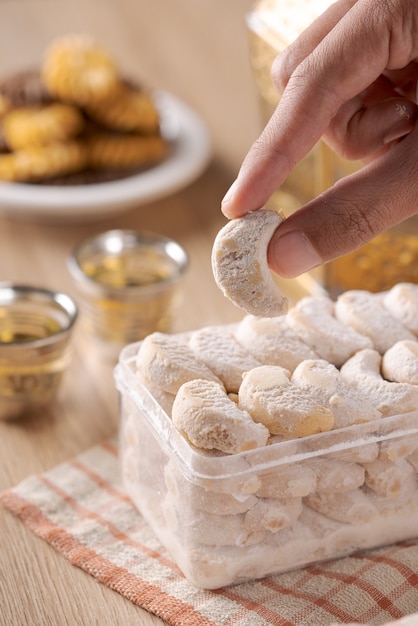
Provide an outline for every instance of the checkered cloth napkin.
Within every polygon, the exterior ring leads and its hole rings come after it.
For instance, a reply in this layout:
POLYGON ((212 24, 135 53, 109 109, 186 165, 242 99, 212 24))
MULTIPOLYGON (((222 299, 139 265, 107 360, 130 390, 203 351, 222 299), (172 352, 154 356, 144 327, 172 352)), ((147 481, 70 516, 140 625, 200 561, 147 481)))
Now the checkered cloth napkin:
POLYGON ((47 472, 30 478, 0 495, 0 502, 17 516, 35 533, 47 542, 74 565, 79 567, 132 602, 155 614, 173 626, 294 626, 318 626, 344 623, 413 625, 418 625, 418 539, 296 571, 213 591, 198 590, 184 578, 166 550, 160 544, 122 489, 119 479, 116 440, 104 442, 47 472))

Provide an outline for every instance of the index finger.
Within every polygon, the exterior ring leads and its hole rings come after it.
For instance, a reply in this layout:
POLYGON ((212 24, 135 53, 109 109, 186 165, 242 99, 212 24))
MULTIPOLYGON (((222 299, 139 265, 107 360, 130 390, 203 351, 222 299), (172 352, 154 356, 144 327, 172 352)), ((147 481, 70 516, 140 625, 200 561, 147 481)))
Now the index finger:
POLYGON ((274 60, 272 66, 271 71, 273 82, 280 94, 282 93, 290 77, 295 69, 320 43, 326 36, 337 24, 348 11, 358 0, 338 0, 333 3, 298 36, 297 39, 280 52, 274 60))
POLYGON ((414 56, 413 45, 406 40, 402 28, 404 16, 400 7, 396 18, 386 5, 368 0, 359 0, 340 20, 317 46, 294 70, 273 115, 261 135, 251 147, 241 167, 237 179, 223 200, 222 210, 227 217, 238 217, 263 206, 297 163, 304 157, 323 135, 342 104, 348 101, 367 87, 387 68, 406 65, 414 56))

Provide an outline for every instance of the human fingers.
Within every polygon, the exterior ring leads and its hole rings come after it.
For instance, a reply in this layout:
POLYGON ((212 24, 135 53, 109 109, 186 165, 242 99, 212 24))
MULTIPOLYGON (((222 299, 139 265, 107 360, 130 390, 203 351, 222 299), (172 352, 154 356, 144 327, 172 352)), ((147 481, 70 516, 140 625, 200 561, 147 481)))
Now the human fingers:
POLYGON ((387 70, 383 73, 389 82, 394 85, 398 93, 416 102, 417 99, 418 61, 413 61, 406 66, 395 71, 393 70, 387 70))
POLYGON ((329 32, 334 28, 341 19, 347 12, 358 0, 339 0, 332 4, 287 47, 277 55, 273 62, 271 69, 271 74, 273 82, 279 93, 283 92, 292 74, 297 67, 308 55, 312 53, 329 32))
POLYGON ((369 159, 383 150, 391 143, 405 136, 414 129, 418 111, 417 104, 407 99, 393 96, 382 100, 365 105, 361 98, 357 98, 343 106, 332 121, 329 128, 324 136, 325 141, 335 152, 348 159, 369 159))
MULTIPOLYGON (((408 134, 414 127, 418 109, 415 103, 417 99, 418 64, 413 61, 404 68, 394 71, 387 71, 381 75, 365 90, 343 105, 331 122, 323 137, 327 144, 340 155, 348 159, 368 159, 391 142, 408 134)), ((319 25, 313 24, 313 34, 309 35, 310 27, 301 37, 295 44, 296 50, 285 52, 280 63, 280 77, 285 84, 289 77, 289 73, 306 52, 326 31, 330 22, 335 23, 341 13, 341 6, 339 13, 335 11, 325 20, 319 20, 319 25)), ((335 3, 346 6, 347 2, 335 3)), ((280 82, 276 75, 276 85, 280 82)))
POLYGON ((339 181, 332 187, 285 220, 274 233, 268 249, 268 261, 272 270, 284 277, 294 277, 317 266, 356 249, 380 233, 418 212, 417 198, 418 192, 418 126, 409 135, 362 169, 339 181))
MULTIPOLYGON (((323 138, 334 151, 348 159, 370 159, 393 141, 397 140, 409 133, 414 127, 417 116, 418 108, 415 102, 415 92, 410 98, 401 96, 405 82, 406 75, 402 70, 399 75, 392 71, 391 80, 383 74, 360 94, 342 106, 331 122, 323 138)), ((413 76, 409 71, 409 82, 413 76)), ((418 73, 416 73, 415 86, 417 83, 418 73)))
MULTIPOLYGON (((312 53, 329 32, 336 26, 341 19, 358 0, 337 0, 307 28, 301 33, 297 39, 277 55, 272 64, 271 73, 273 82, 279 93, 283 92, 292 74, 296 68, 308 55, 312 53)), ((387 82, 391 84, 392 88, 396 88, 398 95, 402 95, 406 98, 417 101, 418 60, 413 60, 404 67, 393 70, 384 70, 383 75, 387 78, 387 82)))
POLYGON ((275 112, 259 138, 255 142, 244 160, 236 180, 223 200, 222 209, 227 218, 237 217, 264 205, 294 167, 309 151, 326 131, 335 115, 342 106, 373 83, 386 67, 404 66, 413 58, 417 56, 414 42, 404 36, 404 17, 400 8, 394 17, 385 2, 377 7, 369 0, 356 2, 308 57, 299 64, 289 80, 275 112))

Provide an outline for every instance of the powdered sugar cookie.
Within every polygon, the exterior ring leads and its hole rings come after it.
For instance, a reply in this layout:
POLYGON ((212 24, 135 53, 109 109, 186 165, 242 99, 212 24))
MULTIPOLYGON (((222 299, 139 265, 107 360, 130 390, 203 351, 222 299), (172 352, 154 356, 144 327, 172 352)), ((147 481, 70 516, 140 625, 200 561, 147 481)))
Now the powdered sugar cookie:
POLYGON ((383 297, 383 303, 393 317, 399 321, 411 331, 414 335, 418 335, 418 285, 411 283, 398 283, 389 290, 383 297))
POLYGON ((220 515, 203 511, 196 511, 182 505, 168 493, 163 501, 162 506, 166 521, 171 530, 176 531, 184 542, 188 542, 192 545, 200 544, 208 546, 245 546, 258 544, 265 539, 266 531, 262 530, 250 530, 244 526, 244 514, 236 515, 220 515))
POLYGON ((180 502, 184 501, 184 494, 185 484, 187 485, 187 499, 191 509, 195 509, 212 513, 215 511, 218 515, 234 515, 247 512, 258 502, 258 498, 251 494, 237 497, 230 493, 220 493, 191 482, 185 483, 183 475, 180 473, 176 463, 170 461, 164 468, 164 473, 166 485, 173 498, 180 497, 180 502))
POLYGON ((228 392, 237 392, 242 382, 243 373, 259 365, 259 361, 251 354, 239 343, 235 339, 231 331, 225 327, 206 327, 191 333, 189 344, 192 349, 197 355, 218 377, 223 383, 228 392))
POLYGON ((340 428, 379 419, 381 414, 365 395, 351 385, 347 385, 341 376, 339 371, 333 364, 321 359, 315 360, 305 360, 298 365, 292 376, 292 382, 298 386, 304 395, 312 393, 312 389, 316 389, 318 394, 322 394, 323 404, 332 411, 334 418, 334 428, 340 428))
POLYGON ((233 515, 245 513, 251 509, 258 502, 258 498, 251 494, 244 498, 238 499, 230 494, 222 493, 218 493, 204 489, 197 485, 193 485, 190 501, 191 507, 211 513, 215 511, 219 515, 233 515))
POLYGON ((262 317, 246 315, 238 325, 235 332, 236 339, 262 363, 270 365, 279 365, 292 372, 299 363, 306 359, 313 359, 318 357, 314 350, 305 343, 289 325, 287 315, 276 317, 262 317))
POLYGON ((101 132, 98 132, 85 139, 85 143, 89 166, 94 170, 109 169, 125 169, 140 166, 147 166, 161 162, 168 155, 168 144, 160 135, 150 136, 143 136, 136 134, 128 134, 124 135, 101 132))
POLYGON ((289 437, 301 437, 330 430, 334 427, 334 417, 332 411, 324 405, 324 392, 313 386, 308 393, 301 393, 300 388, 290 380, 290 372, 279 366, 259 366, 245 374, 239 392, 238 406, 249 413, 255 421, 264 424, 272 434, 279 434, 289 437))
POLYGON ((381 374, 381 364, 382 358, 378 351, 367 349, 359 352, 346 362, 342 367, 340 371, 342 377, 346 384, 352 386, 368 397, 369 401, 385 416, 400 414, 415 410, 418 405, 418 387, 405 383, 390 382, 384 379, 381 374))
POLYGON ((400 459, 409 458, 418 448, 418 434, 409 435, 383 441, 379 445, 379 459, 387 461, 396 461, 400 459))
POLYGON ((314 471, 317 479, 316 484, 316 489, 318 492, 333 493, 341 493, 361 487, 364 483, 365 479, 365 471, 363 467, 356 463, 351 463, 326 457, 320 457, 307 460, 305 465, 314 471))
MULTIPOLYGON (((330 433, 327 433, 326 437, 327 443, 327 449, 334 449, 326 454, 326 458, 331 459, 335 459, 352 463, 358 463, 360 464, 373 461, 377 459, 379 455, 379 444, 375 442, 371 442, 360 445, 352 446, 352 435, 348 432, 344 430, 342 431, 336 430, 330 433)), ((324 443, 321 437, 313 437, 306 443, 306 447, 310 450, 324 450, 324 443)))
POLYGON ((174 336, 158 332, 154 332, 146 337, 140 345, 136 359, 136 366, 143 376, 168 393, 175 394, 183 383, 196 379, 205 379, 220 382, 218 378, 196 355, 188 345, 174 336))
POLYGON ((406 382, 414 385, 418 385, 418 341, 403 340, 396 343, 383 354, 382 361, 382 373, 385 378, 390 381, 401 382, 406 382))
POLYGON ((211 449, 216 449, 228 454, 232 454, 266 445, 269 434, 268 430, 261 424, 255 423, 247 412, 241 409, 232 401, 228 397, 223 386, 219 383, 208 380, 195 379, 182 385, 177 393, 172 410, 172 420, 176 427, 198 448, 211 449))
POLYGON ((166 391, 148 379, 138 370, 137 373, 138 378, 147 389, 152 396, 158 403, 168 416, 171 416, 171 412, 175 397, 175 394, 166 391))
POLYGON ((417 473, 418 471, 418 449, 415 449, 408 457, 408 461, 415 470, 417 473))
POLYGON ((266 530, 275 533, 282 529, 294 523, 298 518, 302 511, 302 498, 272 499, 263 498, 259 500, 244 516, 244 527, 254 531, 259 530, 266 530))
POLYGON ((227 298, 240 308, 253 315, 268 316, 276 316, 287 312, 288 300, 279 293, 267 263, 267 253, 268 245, 274 232, 283 219, 276 211, 261 209, 248 214, 243 217, 230 220, 219 232, 215 239, 212 252, 212 267, 215 280, 218 286, 227 298))
POLYGON ((404 459, 400 459, 395 462, 379 459, 371 463, 365 465, 365 482, 367 486, 378 494, 386 497, 397 498, 411 493, 416 490, 417 483, 415 469, 404 459))
POLYGON ((361 489, 356 489, 351 491, 347 491, 340 493, 323 493, 317 492, 306 497, 306 504, 313 509, 334 520, 356 524, 369 522, 377 513, 376 509, 361 489))
POLYGON ((276 498, 280 500, 286 498, 304 497, 315 491, 317 482, 316 473, 305 463, 297 463, 293 462, 289 464, 275 467, 273 472, 264 474, 259 476, 261 483, 256 492, 257 496, 264 498, 276 498))
POLYGON ((305 296, 290 309, 287 317, 289 325, 300 338, 315 351, 319 357, 339 366, 359 350, 373 346, 372 341, 368 337, 347 325, 334 316, 334 302, 326 296, 305 296))
POLYGON ((359 333, 368 337, 372 340, 374 348, 382 354, 396 342, 402 340, 416 340, 415 336, 402 323, 392 316, 383 303, 382 298, 380 294, 374 294, 364 290, 351 290, 340 295, 337 300, 335 306, 335 316, 344 324, 351 327, 359 333))

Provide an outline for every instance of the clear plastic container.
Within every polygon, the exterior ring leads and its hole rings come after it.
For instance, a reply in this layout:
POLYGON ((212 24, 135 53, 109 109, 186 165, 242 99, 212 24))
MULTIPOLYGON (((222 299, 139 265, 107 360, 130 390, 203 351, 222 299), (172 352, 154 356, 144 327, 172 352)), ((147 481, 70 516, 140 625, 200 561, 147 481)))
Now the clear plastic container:
POLYGON ((120 459, 124 487, 135 505, 190 582, 199 588, 214 589, 344 556, 361 549, 368 549, 415 537, 418 526, 418 411, 263 447, 234 455, 201 452, 189 444, 135 373, 135 359, 140 343, 124 347, 115 370, 115 379, 121 402, 120 459))

